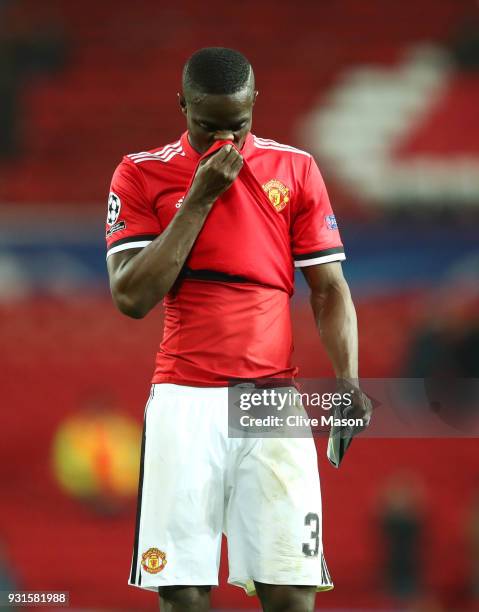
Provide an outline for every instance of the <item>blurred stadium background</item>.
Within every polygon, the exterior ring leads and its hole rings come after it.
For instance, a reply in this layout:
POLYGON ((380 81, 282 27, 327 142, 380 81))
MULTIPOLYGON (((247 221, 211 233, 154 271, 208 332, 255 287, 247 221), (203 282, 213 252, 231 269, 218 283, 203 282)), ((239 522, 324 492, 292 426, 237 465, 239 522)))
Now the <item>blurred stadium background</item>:
MULTIPOLYGON (((182 64, 200 46, 230 46, 243 50, 254 66, 260 93, 255 112, 254 133, 313 151, 323 171, 347 250, 346 270, 359 312, 362 376, 373 377, 479 375, 479 6, 474 0, 246 0, 242 3, 145 0, 135 2, 0 0, 0 363, 2 418, 0 454, 0 589, 68 590, 74 610, 156 610, 156 596, 126 586, 133 535, 141 418, 162 321, 160 310, 141 321, 128 320, 114 310, 108 294, 103 235, 109 179, 122 154, 152 148, 174 140, 185 127, 176 100, 182 64)), ((417 440, 357 440, 339 473, 326 463, 324 439, 318 441, 323 492, 325 553, 337 588, 317 598, 322 610, 479 610, 479 451, 475 438, 417 440)), ((314 331, 304 283, 299 275, 293 306, 297 361, 305 378, 331 373, 314 331)), ((258 608, 257 601, 224 584, 212 593, 216 609, 258 608)))

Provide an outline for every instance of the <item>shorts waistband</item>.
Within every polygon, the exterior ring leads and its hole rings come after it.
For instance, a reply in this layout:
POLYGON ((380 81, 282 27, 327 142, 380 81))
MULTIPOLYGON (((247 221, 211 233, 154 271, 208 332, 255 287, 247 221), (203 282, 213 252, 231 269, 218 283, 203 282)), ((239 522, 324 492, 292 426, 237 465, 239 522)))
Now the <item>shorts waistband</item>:
POLYGON ((180 385, 172 383, 152 383, 152 389, 153 395, 166 393, 170 395, 176 395, 184 397, 187 396, 193 396, 197 398, 202 396, 209 397, 221 397, 228 394, 228 387, 203 387, 180 385))
MULTIPOLYGON (((151 388, 153 397, 158 393, 181 396, 193 396, 197 398, 202 397, 222 397, 228 395, 228 390, 232 388, 240 389, 244 388, 245 391, 252 390, 260 390, 264 388, 288 388, 295 389, 295 386, 288 380, 289 384, 284 384, 275 386, 270 380, 265 386, 257 386, 250 382, 238 383, 232 387, 230 386, 216 386, 206 387, 182 385, 171 383, 153 383, 151 388)), ((282 379, 277 379, 282 381, 282 379)))

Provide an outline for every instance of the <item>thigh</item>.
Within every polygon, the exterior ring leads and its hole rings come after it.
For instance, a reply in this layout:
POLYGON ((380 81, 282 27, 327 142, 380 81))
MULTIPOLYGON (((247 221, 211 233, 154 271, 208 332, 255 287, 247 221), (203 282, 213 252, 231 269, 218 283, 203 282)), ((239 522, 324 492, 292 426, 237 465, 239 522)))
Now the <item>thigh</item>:
POLYGON ((207 612, 210 608, 210 593, 211 587, 207 586, 167 586, 159 589, 160 603, 160 612, 207 612))
POLYGON ((333 587, 323 555, 321 513, 321 496, 315 444, 313 438, 269 438, 247 441, 251 446, 238 461, 234 475, 233 493, 228 502, 226 526, 230 564, 230 581, 252 591, 252 581, 273 585, 291 585, 314 586, 323 591, 333 587))
POLYGON ((224 507, 223 480, 224 453, 221 434, 218 428, 218 408, 214 401, 208 401, 202 389, 197 395, 194 389, 171 385, 155 385, 146 410, 139 491, 137 523, 130 584, 147 588, 174 585, 216 585, 217 580, 224 507))
POLYGON ((262 605, 264 612, 279 612, 283 610, 293 610, 296 612, 314 612, 316 591, 315 587, 306 586, 273 585, 255 582, 256 591, 262 605))

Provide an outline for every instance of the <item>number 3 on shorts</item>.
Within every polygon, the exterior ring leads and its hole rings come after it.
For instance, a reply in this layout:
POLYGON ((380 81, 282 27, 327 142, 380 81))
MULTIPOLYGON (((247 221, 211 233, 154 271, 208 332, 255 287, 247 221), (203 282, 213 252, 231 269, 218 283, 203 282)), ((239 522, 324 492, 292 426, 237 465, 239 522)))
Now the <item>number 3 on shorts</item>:
POLYGON ((319 519, 318 514, 314 513, 309 513, 305 516, 305 520, 304 522, 305 526, 310 526, 312 529, 310 536, 311 540, 314 540, 314 547, 312 547, 310 542, 303 543, 302 547, 302 551, 304 555, 309 556, 317 556, 319 549, 319 519))

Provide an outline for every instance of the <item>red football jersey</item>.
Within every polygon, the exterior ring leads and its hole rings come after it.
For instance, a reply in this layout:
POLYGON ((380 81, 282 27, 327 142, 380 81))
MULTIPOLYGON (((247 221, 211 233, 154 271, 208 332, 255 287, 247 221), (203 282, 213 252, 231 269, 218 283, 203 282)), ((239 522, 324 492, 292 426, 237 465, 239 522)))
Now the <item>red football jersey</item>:
MULTIPOLYGON (((179 279, 164 301, 165 323, 163 338, 157 356, 153 381, 198 386, 219 386, 237 378, 294 377, 297 369, 291 365, 292 341, 289 302, 294 286, 294 268, 345 259, 343 247, 324 183, 314 159, 306 152, 249 134, 241 151, 244 161, 243 169, 230 188, 215 202, 191 251, 179 279)), ((125 156, 113 175, 108 205, 107 228, 107 256, 125 249, 145 247, 165 229, 181 206, 202 156, 191 147, 186 131, 178 141, 161 148, 125 156)), ((225 143, 216 143, 209 152, 225 143)))

